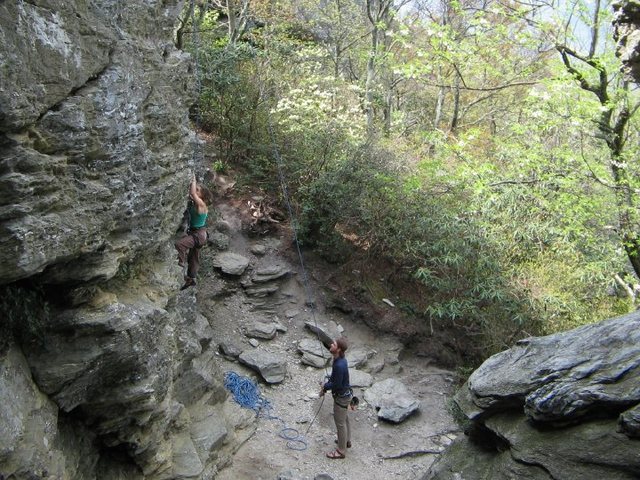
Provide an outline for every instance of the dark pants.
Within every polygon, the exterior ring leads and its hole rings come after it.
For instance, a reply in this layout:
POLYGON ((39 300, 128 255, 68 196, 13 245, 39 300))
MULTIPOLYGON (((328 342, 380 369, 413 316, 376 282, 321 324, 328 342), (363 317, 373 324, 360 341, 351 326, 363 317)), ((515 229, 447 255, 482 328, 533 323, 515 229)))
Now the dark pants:
POLYGON ((184 264, 187 260, 187 276, 195 280, 199 267, 199 256, 200 248, 206 244, 207 238, 206 229, 202 228, 191 232, 175 242, 175 247, 178 253, 178 257, 180 264, 184 264))

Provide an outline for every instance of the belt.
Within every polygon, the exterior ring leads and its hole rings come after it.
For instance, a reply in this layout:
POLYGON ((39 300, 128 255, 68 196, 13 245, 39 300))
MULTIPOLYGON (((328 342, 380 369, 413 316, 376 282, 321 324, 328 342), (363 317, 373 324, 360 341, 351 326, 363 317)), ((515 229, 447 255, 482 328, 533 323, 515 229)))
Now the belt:
POLYGON ((349 388, 347 389, 341 393, 335 393, 334 396, 342 398, 343 398, 354 395, 351 388, 349 388))

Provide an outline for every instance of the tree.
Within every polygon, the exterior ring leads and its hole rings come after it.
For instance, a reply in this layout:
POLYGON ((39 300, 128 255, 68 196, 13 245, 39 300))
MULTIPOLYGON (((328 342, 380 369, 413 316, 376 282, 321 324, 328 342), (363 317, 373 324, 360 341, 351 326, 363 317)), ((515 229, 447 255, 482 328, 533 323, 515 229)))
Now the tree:
POLYGON ((582 54, 565 44, 559 44, 557 48, 567 71, 583 90, 596 97, 601 107, 596 123, 600 138, 607 145, 609 152, 608 165, 615 194, 618 220, 617 231, 636 277, 640 278, 640 220, 637 190, 638 183, 637 167, 626 151, 630 122, 640 106, 640 102, 634 99, 628 83, 621 78, 618 64, 603 54, 599 54, 599 33, 602 28, 604 15, 601 9, 601 1, 596 1, 593 7, 589 32, 588 53, 582 54))

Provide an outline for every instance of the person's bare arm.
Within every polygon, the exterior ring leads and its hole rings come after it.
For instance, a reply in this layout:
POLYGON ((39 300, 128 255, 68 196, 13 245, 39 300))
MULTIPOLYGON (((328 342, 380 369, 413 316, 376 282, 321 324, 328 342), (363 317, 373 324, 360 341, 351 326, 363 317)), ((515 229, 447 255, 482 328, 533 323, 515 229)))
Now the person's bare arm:
POLYGON ((199 214, 205 213, 207 210, 207 206, 200 196, 198 195, 197 188, 197 182, 194 174, 192 178, 190 185, 189 192, 191 198, 194 202, 196 206, 196 209, 199 214))

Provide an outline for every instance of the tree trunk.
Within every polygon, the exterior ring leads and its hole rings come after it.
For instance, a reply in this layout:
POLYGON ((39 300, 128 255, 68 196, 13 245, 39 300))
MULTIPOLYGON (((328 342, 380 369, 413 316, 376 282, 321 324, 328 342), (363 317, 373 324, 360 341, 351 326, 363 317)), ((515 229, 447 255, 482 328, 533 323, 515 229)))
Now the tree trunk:
POLYGON ((374 25, 371 35, 371 46, 367 63, 367 73, 365 85, 365 97, 367 117, 367 128, 370 134, 373 130, 374 117, 373 104, 373 85, 375 77, 375 67, 378 44, 378 29, 376 25, 374 25))
POLYGON ((456 73, 453 89, 453 99, 454 99, 452 116, 450 126, 450 132, 454 135, 458 127, 460 104, 460 87, 459 89, 460 81, 460 76, 456 73))

